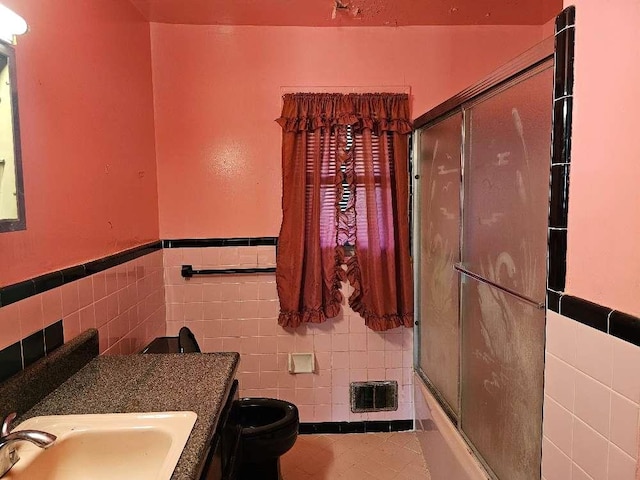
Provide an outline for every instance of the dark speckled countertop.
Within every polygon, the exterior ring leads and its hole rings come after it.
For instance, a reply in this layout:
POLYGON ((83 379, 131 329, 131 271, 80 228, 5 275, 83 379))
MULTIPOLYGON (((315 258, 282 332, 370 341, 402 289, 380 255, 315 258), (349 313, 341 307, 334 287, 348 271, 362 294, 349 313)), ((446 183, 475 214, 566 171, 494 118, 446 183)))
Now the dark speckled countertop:
POLYGON ((212 353, 208 354, 152 354, 121 356, 104 356, 95 358, 73 376, 20 417, 20 421, 36 416, 51 415, 103 413, 125 413, 171 411, 194 411, 199 415, 173 474, 172 480, 198 480, 219 416, 227 398, 239 361, 238 353, 212 353))

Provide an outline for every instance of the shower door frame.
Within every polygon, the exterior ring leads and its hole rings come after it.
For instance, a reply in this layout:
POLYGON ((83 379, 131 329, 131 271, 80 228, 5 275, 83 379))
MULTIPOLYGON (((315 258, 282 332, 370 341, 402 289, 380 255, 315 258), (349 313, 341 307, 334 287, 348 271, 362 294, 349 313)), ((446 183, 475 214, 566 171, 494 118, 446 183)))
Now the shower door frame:
MULTIPOLYGON (((413 137, 411 142, 412 184, 412 247, 414 270, 414 309, 416 332, 414 339, 414 369, 426 387, 436 399, 468 447, 486 471, 492 478, 498 479, 462 430, 461 418, 462 350, 458 352, 459 359, 458 394, 458 415, 453 411, 429 379, 420 366, 420 339, 423 332, 421 319, 420 282, 421 249, 420 210, 421 188, 419 162, 419 131, 430 127, 453 115, 461 113, 460 206, 460 221, 459 258, 462 259, 463 239, 463 227, 464 191, 465 139, 466 107, 476 104, 489 96, 513 85, 512 81, 519 78, 526 79, 529 72, 532 76, 550 67, 542 68, 544 64, 554 59, 555 50, 554 37, 549 37, 498 69, 482 80, 452 97, 416 119, 413 124, 413 137)), ((462 325, 461 304, 463 295, 459 295, 458 315, 459 345, 461 344, 462 325)))

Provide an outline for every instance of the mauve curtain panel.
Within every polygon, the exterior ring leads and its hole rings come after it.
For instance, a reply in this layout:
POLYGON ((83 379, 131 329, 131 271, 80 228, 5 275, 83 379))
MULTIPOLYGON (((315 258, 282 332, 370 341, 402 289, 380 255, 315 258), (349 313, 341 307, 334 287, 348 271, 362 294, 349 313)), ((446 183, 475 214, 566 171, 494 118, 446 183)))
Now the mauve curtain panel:
POLYGON ((343 297, 341 290, 342 282, 348 280, 354 290, 348 301, 352 309, 360 314, 369 328, 378 331, 413 325, 413 295, 408 216, 408 135, 411 131, 408 96, 404 94, 293 94, 284 96, 282 116, 276 121, 282 126, 283 218, 279 239, 276 279, 280 301, 279 325, 294 328, 305 322, 319 323, 339 315, 343 297))

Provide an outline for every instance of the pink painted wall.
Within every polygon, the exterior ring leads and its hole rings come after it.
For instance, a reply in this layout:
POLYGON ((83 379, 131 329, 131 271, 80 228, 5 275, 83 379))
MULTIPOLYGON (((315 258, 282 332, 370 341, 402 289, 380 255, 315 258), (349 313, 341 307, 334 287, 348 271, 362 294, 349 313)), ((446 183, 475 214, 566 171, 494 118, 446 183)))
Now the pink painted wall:
MULTIPOLYGON (((635 0, 597 1, 565 0, 565 7, 576 4, 575 74, 569 210, 566 292, 635 315, 640 315, 640 250, 637 245, 640 234, 640 191, 636 185, 640 176, 640 146, 636 139, 637 122, 634 107, 640 104, 640 34, 636 28, 640 23, 640 4, 635 0)), ((543 478, 593 478, 615 480, 637 480, 640 415, 640 348, 548 310, 547 315, 542 467, 543 478)))
POLYGON ((18 82, 27 219, 27 231, 0 234, 0 287, 47 272, 126 249, 158 238, 158 217, 149 26, 138 11, 126 0, 43 0, 30 2, 8 0, 4 2, 27 20, 31 30, 20 38, 17 46, 18 82))
POLYGON ((576 4, 576 34, 571 181, 569 207, 567 292, 604 305, 636 315, 640 315, 640 212, 640 190, 638 183, 640 176, 640 143, 637 138, 638 122, 636 114, 640 103, 640 3, 636 0, 621 0, 602 2, 571 0, 564 5, 576 4))
POLYGON ((413 113, 417 116, 451 96, 542 39, 541 26, 368 28, 244 27, 151 24, 160 217, 161 238, 258 236, 278 235, 281 217, 281 173, 280 164, 281 130, 273 120, 280 115, 282 87, 301 86, 359 87, 410 86, 413 99, 413 113))
MULTIPOLYGON (((294 87, 328 87, 381 88, 411 87, 414 114, 418 116, 542 39, 541 27, 451 27, 379 28, 212 27, 151 24, 161 238, 260 236, 277 236, 280 224, 281 180, 280 158, 281 130, 273 120, 280 114, 282 93, 294 87)), ((165 274, 168 334, 175 334, 182 324, 191 327, 206 351, 231 350, 242 352, 239 376, 244 395, 279 397, 297 403, 304 422, 405 419, 412 417, 412 330, 398 329, 382 333, 368 331, 361 318, 345 305, 341 315, 321 325, 306 325, 289 332, 276 324, 278 305, 273 275, 185 280, 179 275, 180 264, 237 266, 267 260, 263 247, 165 250, 165 274), (348 382, 362 380, 398 380, 399 411, 354 415, 349 408, 348 382), (316 352, 317 370, 313 375, 290 375, 287 371, 288 352, 316 352)))
POLYGON ((555 17, 554 17, 541 26, 542 34, 542 38, 552 37, 555 33, 555 17))

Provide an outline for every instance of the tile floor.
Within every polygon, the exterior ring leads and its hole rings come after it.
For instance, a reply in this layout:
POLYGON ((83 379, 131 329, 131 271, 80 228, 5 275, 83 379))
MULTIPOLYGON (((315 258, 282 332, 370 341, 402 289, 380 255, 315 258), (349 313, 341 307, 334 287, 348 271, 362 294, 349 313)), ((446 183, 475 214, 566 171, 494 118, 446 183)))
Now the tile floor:
POLYGON ((280 459, 284 480, 430 480, 430 476, 415 432, 396 432, 394 433, 300 435, 294 447, 280 459))

